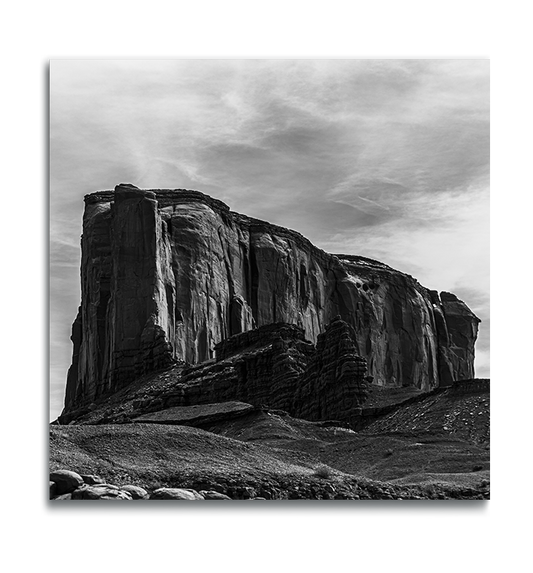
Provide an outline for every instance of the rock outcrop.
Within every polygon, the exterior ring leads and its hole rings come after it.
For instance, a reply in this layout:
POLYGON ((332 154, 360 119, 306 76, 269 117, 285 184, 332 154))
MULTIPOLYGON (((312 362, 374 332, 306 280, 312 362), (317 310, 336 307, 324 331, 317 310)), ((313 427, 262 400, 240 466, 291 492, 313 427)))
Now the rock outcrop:
MULTIPOLYGON (((200 192, 181 190, 141 190, 131 185, 118 185, 114 190, 86 195, 83 225, 81 277, 82 302, 72 329, 73 361, 68 374, 64 413, 90 404, 101 395, 121 389, 140 375, 166 366, 179 359, 195 365, 214 359, 217 345, 234 335, 277 322, 298 326, 313 344, 337 314, 357 335, 346 355, 356 354, 365 359, 374 384, 390 386, 410 386, 427 390, 463 377, 472 377, 474 347, 479 319, 452 295, 435 293, 421 286, 416 280, 381 263, 362 257, 326 254, 296 232, 232 212, 227 205, 200 192)), ((328 370, 317 358, 314 377, 316 387, 327 388, 330 380, 345 380, 342 370, 328 370)), ((288 353, 286 363, 276 364, 272 376, 301 376, 299 363, 288 353)), ((303 339, 299 351, 305 354, 303 339)), ((236 398, 248 402, 244 395, 236 398)), ((255 368, 250 360, 246 367, 255 368)))
MULTIPOLYGON (((337 317, 320 336, 316 347, 304 338, 303 330, 298 327, 281 323, 266 326, 231 337, 216 346, 217 358, 183 370, 166 389, 149 401, 133 401, 134 411, 129 414, 128 421, 140 423, 161 423, 199 426, 244 416, 262 406, 287 412, 294 416, 312 420, 332 419, 350 422, 354 409, 362 405, 367 394, 366 360, 356 354, 353 329, 337 317)), ((70 417, 61 417, 61 422, 68 423, 70 417)), ((103 420, 93 417, 92 422, 103 420)))
POLYGON ((254 411, 254 407, 249 404, 228 401, 223 403, 212 403, 205 405, 196 404, 192 406, 178 406, 157 411, 139 416, 134 421, 138 423, 151 423, 166 424, 189 425, 198 427, 202 425, 233 419, 244 416, 254 411))
POLYGON ((83 478, 75 472, 68 470, 58 470, 50 473, 50 484, 55 483, 55 488, 51 484, 50 489, 54 491, 54 495, 61 495, 70 493, 84 484, 83 478))
POLYGON ((353 414, 353 410, 363 404, 367 395, 366 360, 358 355, 355 343, 355 333, 347 323, 336 317, 326 328, 325 332, 319 335, 315 351, 306 370, 298 381, 294 400, 293 415, 297 417, 312 420, 322 420, 330 418, 342 421, 349 421, 353 414))

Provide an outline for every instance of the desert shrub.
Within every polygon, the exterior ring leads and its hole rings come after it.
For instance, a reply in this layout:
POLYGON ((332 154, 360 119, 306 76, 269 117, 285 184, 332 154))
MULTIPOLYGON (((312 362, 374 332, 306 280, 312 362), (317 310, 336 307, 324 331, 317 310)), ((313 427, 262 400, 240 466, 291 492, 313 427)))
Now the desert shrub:
POLYGON ((323 465, 316 468, 314 474, 312 474, 316 476, 323 479, 327 479, 327 478, 331 477, 331 470, 332 469, 327 466, 323 465))

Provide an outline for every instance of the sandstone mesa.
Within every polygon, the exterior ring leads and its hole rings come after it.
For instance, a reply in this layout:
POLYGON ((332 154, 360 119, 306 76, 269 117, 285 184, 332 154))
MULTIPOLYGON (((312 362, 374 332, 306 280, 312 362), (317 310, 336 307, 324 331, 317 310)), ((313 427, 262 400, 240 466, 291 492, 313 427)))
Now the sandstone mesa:
POLYGON ((80 308, 72 329, 73 359, 68 373, 64 412, 59 421, 67 422, 100 398, 128 386, 140 376, 184 362, 181 390, 164 407, 232 401, 283 408, 295 416, 310 419, 349 419, 349 411, 364 402, 368 384, 389 387, 411 387, 426 391, 474 377, 474 350, 479 320, 454 294, 428 290, 411 277, 375 260, 353 255, 326 254, 297 232, 230 211, 227 204, 194 190, 142 190, 130 184, 120 184, 113 190, 86 195, 83 221, 80 308))

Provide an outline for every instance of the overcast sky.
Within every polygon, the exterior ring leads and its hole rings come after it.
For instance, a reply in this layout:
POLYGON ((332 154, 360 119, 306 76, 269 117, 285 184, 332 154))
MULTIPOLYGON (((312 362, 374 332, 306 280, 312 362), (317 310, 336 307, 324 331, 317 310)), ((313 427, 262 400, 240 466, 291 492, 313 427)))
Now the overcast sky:
POLYGON ((489 376, 489 60, 91 60, 56 60, 51 62, 51 185, 50 202, 51 386, 50 415, 53 420, 62 410, 66 375, 71 357, 70 329, 80 301, 79 273, 83 195, 127 181, 143 188, 186 188, 199 190, 227 202, 231 209, 300 231, 318 246, 332 253, 358 254, 378 259, 417 278, 425 287, 455 292, 482 320, 477 348, 476 376, 489 376))

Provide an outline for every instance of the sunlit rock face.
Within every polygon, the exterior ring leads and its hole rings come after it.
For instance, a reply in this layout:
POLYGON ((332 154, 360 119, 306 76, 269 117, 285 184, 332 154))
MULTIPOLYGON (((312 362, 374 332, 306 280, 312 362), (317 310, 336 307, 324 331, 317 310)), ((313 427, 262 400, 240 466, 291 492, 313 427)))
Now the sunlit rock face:
POLYGON ((82 302, 73 329, 73 361, 68 376, 65 409, 87 405, 105 392, 117 390, 133 381, 137 376, 163 367, 178 359, 194 364, 213 358, 215 345, 230 336, 278 321, 299 326, 313 344, 337 314, 354 329, 357 354, 365 359, 374 384, 428 389, 473 376, 474 347, 479 319, 453 295, 427 290, 412 277, 365 257, 326 254, 296 232, 232 212, 226 204, 194 190, 141 190, 131 185, 120 184, 113 190, 86 195, 83 225, 81 276, 82 302))

